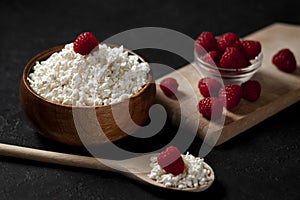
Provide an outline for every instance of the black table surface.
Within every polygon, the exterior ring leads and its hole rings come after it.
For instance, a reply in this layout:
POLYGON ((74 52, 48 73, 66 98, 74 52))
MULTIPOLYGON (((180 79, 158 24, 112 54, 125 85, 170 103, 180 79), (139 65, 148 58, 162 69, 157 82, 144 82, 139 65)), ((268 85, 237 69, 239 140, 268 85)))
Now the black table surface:
MULTIPOLYGON (((141 27, 162 27, 178 31, 195 39, 199 33, 206 30, 218 34, 230 31, 237 33, 241 37, 275 22, 282 22, 300 25, 299 5, 297 1, 243 1, 203 1, 199 0, 185 1, 162 1, 158 0, 150 1, 119 1, 115 0, 105 1, 88 0, 82 1, 33 1, 1 0, 0 4, 1 40, 0 57, 0 90, 1 94, 0 103, 0 142, 40 149, 87 155, 86 149, 67 146, 52 141, 41 136, 32 128, 25 117, 19 105, 19 84, 21 75, 25 65, 36 54, 50 47, 70 42, 80 33, 84 31, 91 31, 101 40, 126 30, 141 27)), ((169 191, 141 184, 115 173, 102 171, 62 166, 0 156, 0 199, 170 199, 175 197, 189 199, 300 199, 300 149, 299 145, 300 137, 300 130, 298 113, 300 109, 300 101, 262 122, 222 145, 214 148, 204 159, 214 168, 216 179, 213 185, 206 191, 199 193, 189 193, 169 191)), ((186 64, 184 60, 170 53, 152 50, 145 50, 140 53, 149 61, 169 65, 176 69, 186 64)), ((171 137, 175 129, 168 123, 162 131, 162 137, 151 141, 148 147, 171 137)), ((201 140, 196 138, 189 148, 190 153, 197 152, 201 144, 201 140)), ((130 144, 132 148, 144 148, 144 142, 127 141, 126 145, 130 144)))

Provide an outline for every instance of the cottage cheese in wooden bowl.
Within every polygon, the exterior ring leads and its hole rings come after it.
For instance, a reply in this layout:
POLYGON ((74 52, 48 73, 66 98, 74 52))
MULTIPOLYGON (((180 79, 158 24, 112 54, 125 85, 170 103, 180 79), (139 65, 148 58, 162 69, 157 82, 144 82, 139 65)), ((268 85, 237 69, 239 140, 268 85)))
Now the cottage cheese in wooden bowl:
POLYGON ((74 145, 82 145, 81 139, 78 135, 78 127, 74 120, 77 116, 74 116, 74 111, 84 113, 80 117, 84 119, 79 128, 87 138, 88 143, 92 144, 96 144, 119 140, 136 131, 136 128, 145 124, 149 118, 148 112, 154 101, 155 97, 155 88, 149 64, 137 54, 120 46, 119 47, 100 43, 94 43, 80 35, 74 42, 52 48, 39 54, 29 61, 24 70, 20 87, 20 100, 21 106, 33 126, 39 133, 62 143, 74 145), (98 133, 100 128, 95 128, 95 120, 90 120, 92 112, 101 128, 102 133, 98 133), (120 120, 117 124, 115 120, 116 111, 120 120), (84 54, 78 50, 79 46, 83 50, 84 54), (132 126, 130 121, 133 121, 137 126, 132 126), (124 112, 125 108, 129 112, 124 112), (124 114, 129 113, 129 116, 124 114))

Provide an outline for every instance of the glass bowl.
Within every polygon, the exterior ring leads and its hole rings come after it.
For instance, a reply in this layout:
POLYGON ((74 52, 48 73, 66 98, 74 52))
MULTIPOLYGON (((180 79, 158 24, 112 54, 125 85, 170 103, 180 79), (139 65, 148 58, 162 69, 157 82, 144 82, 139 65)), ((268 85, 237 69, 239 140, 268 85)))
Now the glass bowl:
POLYGON ((243 68, 236 69, 228 68, 224 68, 218 67, 215 65, 210 64, 201 59, 198 53, 194 50, 194 62, 197 68, 201 73, 204 77, 208 77, 217 79, 218 80, 222 80, 224 83, 224 85, 229 84, 241 84, 252 78, 253 76, 258 70, 261 66, 263 58, 263 54, 261 51, 258 56, 250 61, 251 65, 248 66, 243 68))

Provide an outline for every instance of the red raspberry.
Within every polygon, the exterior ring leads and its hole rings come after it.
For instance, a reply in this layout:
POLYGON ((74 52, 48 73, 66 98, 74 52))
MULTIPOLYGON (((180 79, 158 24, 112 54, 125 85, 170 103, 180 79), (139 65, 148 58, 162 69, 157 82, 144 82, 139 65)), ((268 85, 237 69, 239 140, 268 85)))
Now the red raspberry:
POLYGON ((201 51, 201 47, 202 47, 208 52, 217 48, 217 42, 214 35, 210 32, 202 32, 199 36, 195 42, 195 48, 199 55, 202 55, 204 53, 202 49, 201 51))
POLYGON ((223 109, 223 105, 219 98, 215 97, 205 97, 205 98, 200 100, 198 104, 198 110, 202 115, 204 117, 208 119, 216 120, 221 118, 223 109))
POLYGON ((99 43, 97 39, 93 34, 89 32, 87 32, 80 34, 75 40, 73 46, 73 50, 77 53, 81 54, 82 55, 86 55, 90 53, 99 43))
POLYGON ((254 59, 261 51, 261 45, 259 41, 249 40, 243 40, 242 42, 241 40, 241 45, 242 51, 245 55, 247 59, 254 59))
POLYGON ((212 50, 214 51, 211 51, 205 54, 201 59, 206 62, 212 65, 216 65, 218 67, 221 65, 219 64, 222 54, 218 51, 212 50))
POLYGON ((201 79, 200 79, 198 83, 198 87, 203 97, 207 97, 212 96, 217 97, 220 89, 222 86, 220 82, 212 78, 206 77, 201 79))
POLYGON ((167 148, 166 151, 161 152, 158 156, 157 161, 160 167, 164 169, 167 173, 172 173, 173 175, 177 175, 182 173, 184 170, 184 162, 181 156, 179 149, 173 146, 171 146, 167 148))
POLYGON ((234 84, 229 84, 222 88, 220 89, 219 93, 219 97, 223 104, 227 109, 231 109, 237 106, 239 103, 242 97, 242 90, 241 86, 234 84))
POLYGON ((221 50, 219 51, 223 52, 225 51, 227 47, 234 47, 239 49, 240 47, 240 40, 238 36, 237 34, 236 36, 236 34, 232 32, 227 32, 229 33, 225 33, 220 36, 217 40, 218 50, 221 50))
POLYGON ((255 80, 249 80, 247 81, 241 85, 242 88, 243 98, 249 101, 255 102, 259 97, 261 92, 261 86, 259 82, 255 80))
POLYGON ((247 66, 248 66, 249 62, 245 57, 237 48, 233 47, 227 47, 220 60, 220 66, 223 68, 227 68, 236 69, 243 68, 247 66))
POLYGON ((293 53, 288 49, 282 49, 274 55, 272 59, 272 63, 279 69, 285 72, 290 73, 294 72, 296 70, 297 66, 295 57, 293 53))
POLYGON ((169 97, 175 95, 176 91, 177 93, 178 88, 178 84, 176 80, 177 79, 171 78, 167 78, 163 79, 160 83, 160 87, 162 91, 163 91, 165 95, 169 97))

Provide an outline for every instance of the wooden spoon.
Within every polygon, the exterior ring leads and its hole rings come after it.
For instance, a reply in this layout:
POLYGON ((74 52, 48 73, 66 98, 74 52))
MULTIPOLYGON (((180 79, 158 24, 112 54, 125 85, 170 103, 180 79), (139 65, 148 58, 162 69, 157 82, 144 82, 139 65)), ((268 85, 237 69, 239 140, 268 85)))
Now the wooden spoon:
POLYGON ((205 168, 209 169, 211 173, 210 174, 211 180, 206 185, 202 185, 198 187, 194 188, 187 188, 181 189, 174 187, 168 187, 149 178, 148 175, 150 172, 151 168, 149 165, 150 161, 150 157, 156 154, 148 154, 128 159, 122 160, 113 160, 101 159, 92 157, 75 155, 41 150, 13 145, 3 144, 0 143, 0 155, 13 157, 31 160, 49 163, 86 168, 102 170, 110 171, 120 173, 128 177, 143 183, 149 184, 158 187, 169 189, 185 191, 192 192, 199 192, 205 190, 210 187, 213 182, 215 177, 212 168, 208 164, 204 163, 205 168))

